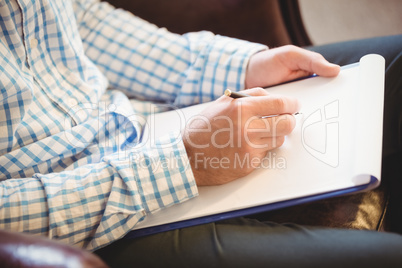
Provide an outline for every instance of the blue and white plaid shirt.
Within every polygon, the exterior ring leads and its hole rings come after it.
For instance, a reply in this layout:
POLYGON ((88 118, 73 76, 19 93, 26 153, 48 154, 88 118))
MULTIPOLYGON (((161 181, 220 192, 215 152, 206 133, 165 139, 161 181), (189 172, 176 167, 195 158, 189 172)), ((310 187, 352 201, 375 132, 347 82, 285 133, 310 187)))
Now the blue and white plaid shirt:
POLYGON ((239 90, 244 87, 245 69, 250 55, 264 48, 264 46, 215 35, 208 32, 192 33, 181 36, 156 27, 124 11, 115 9, 106 3, 93 0, 2 0, 0 4, 0 165, 0 228, 43 235, 91 250, 96 249, 122 237, 148 214, 197 196, 197 189, 184 147, 177 135, 163 136, 155 146, 139 146, 145 115, 158 106, 152 103, 163 102, 180 107, 216 99, 227 87, 239 90), (150 165, 156 161, 166 161, 173 158, 178 165, 150 165))

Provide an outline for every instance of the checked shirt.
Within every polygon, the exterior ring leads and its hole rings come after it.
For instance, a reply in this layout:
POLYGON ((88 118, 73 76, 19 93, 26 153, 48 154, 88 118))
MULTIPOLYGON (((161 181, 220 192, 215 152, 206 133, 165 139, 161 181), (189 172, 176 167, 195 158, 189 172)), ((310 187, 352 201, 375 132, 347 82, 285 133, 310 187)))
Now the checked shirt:
POLYGON ((0 0, 0 228, 43 235, 91 250, 97 249, 122 237, 149 214, 197 196, 197 189, 180 134, 168 133, 154 144, 145 146, 141 143, 145 117, 152 112, 163 110, 166 105, 181 107, 217 99, 227 87, 238 91, 244 87, 245 71, 250 56, 266 47, 205 32, 177 35, 148 23, 129 13, 96 0, 0 0), (157 165, 158 161, 175 161, 176 165, 157 165))

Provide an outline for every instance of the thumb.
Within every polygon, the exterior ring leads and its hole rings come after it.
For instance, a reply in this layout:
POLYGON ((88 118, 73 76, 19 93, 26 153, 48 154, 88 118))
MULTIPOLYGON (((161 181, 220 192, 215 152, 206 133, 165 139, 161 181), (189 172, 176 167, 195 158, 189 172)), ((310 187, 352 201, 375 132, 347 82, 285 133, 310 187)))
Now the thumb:
POLYGON ((300 58, 299 56, 298 67, 299 69, 310 73, 314 73, 320 76, 329 77, 337 76, 340 71, 340 66, 335 64, 329 63, 321 54, 303 49, 299 51, 300 58))

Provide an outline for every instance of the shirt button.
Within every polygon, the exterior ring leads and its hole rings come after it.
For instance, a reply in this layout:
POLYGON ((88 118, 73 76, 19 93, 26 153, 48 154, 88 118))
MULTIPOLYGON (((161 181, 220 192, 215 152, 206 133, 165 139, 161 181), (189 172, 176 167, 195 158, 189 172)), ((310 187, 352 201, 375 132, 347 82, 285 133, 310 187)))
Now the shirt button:
POLYGON ((32 38, 30 41, 30 45, 32 49, 35 49, 36 48, 38 44, 38 40, 36 38, 32 38))

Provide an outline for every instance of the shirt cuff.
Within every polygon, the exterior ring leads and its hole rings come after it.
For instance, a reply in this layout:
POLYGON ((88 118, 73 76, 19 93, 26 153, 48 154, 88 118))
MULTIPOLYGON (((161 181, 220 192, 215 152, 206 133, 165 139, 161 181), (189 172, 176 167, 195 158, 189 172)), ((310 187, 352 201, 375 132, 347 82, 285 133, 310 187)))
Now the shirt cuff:
MULTIPOLYGON (((219 96, 221 96, 222 92, 228 87, 236 91, 245 89, 245 83, 246 73, 250 58, 255 54, 264 50, 268 50, 268 47, 264 45, 234 38, 231 38, 223 36, 216 36, 220 39, 219 43, 223 43, 219 46, 225 47, 226 53, 232 53, 229 60, 229 57, 226 62, 222 62, 222 70, 223 68, 227 71, 224 78, 227 82, 227 83, 223 90, 218 92, 219 96)), ((211 66, 213 64, 207 64, 207 66, 211 66)), ((211 73, 211 70, 207 70, 207 72, 211 73)), ((213 58, 208 60, 214 60, 213 58)))
POLYGON ((195 180, 185 148, 180 133, 170 133, 158 139, 155 143, 132 153, 130 157, 134 171, 134 176, 144 208, 147 213, 153 213, 161 209, 190 199, 198 195, 198 191, 195 180))
POLYGON ((213 34, 209 32, 198 32, 196 33, 190 33, 185 35, 189 42, 192 53, 191 58, 192 63, 187 73, 187 77, 181 89, 181 97, 177 99, 175 104, 182 106, 212 101, 220 97, 227 88, 237 91, 245 88, 245 76, 250 57, 258 52, 268 49, 267 46, 238 39, 213 34))

